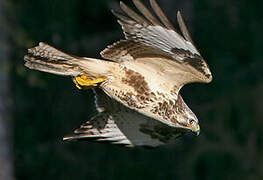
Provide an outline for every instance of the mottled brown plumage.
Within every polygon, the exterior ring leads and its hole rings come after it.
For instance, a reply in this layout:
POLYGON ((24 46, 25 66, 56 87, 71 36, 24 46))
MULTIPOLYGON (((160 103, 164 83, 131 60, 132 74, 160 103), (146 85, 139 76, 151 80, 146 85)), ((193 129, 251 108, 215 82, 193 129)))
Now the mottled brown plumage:
POLYGON ((180 13, 177 14, 177 18, 183 37, 176 32, 175 29, 158 5, 155 0, 150 0, 150 3, 155 13, 155 15, 150 12, 139 0, 132 0, 141 14, 137 13, 121 2, 120 5, 125 14, 118 13, 113 11, 113 14, 117 17, 125 35, 125 40, 121 40, 109 46, 101 52, 101 56, 107 60, 76 57, 62 52, 44 43, 40 43, 39 46, 29 49, 28 53, 25 57, 27 67, 42 71, 61 75, 72 76, 78 88, 89 87, 95 88, 96 96, 96 105, 99 114, 88 121, 75 131, 74 135, 67 136, 63 139, 83 139, 107 142, 115 144, 122 144, 126 146, 158 146, 169 142, 189 131, 193 131, 198 134, 199 132, 199 127, 197 118, 183 100, 179 92, 183 85, 193 82, 200 82, 207 83, 212 80, 212 76, 208 66, 194 45, 180 13))

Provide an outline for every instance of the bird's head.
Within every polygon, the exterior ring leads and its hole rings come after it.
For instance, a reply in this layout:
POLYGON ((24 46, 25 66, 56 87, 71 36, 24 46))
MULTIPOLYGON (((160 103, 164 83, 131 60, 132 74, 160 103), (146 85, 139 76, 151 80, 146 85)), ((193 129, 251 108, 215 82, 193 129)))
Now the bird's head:
POLYGON ((176 122, 179 127, 184 129, 191 130, 195 135, 199 135, 200 131, 200 128, 197 117, 195 115, 191 110, 185 103, 180 94, 179 93, 178 98, 176 104, 177 111, 176 116, 176 122))

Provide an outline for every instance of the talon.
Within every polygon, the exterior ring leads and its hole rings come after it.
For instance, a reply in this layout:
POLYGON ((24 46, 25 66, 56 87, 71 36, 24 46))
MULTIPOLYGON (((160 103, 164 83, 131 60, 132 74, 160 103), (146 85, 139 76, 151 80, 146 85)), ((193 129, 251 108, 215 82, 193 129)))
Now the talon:
POLYGON ((81 90, 82 89, 81 86, 80 87, 77 83, 76 86, 76 87, 81 90))
POLYGON ((74 83, 76 84, 76 86, 78 89, 82 89, 83 86, 87 86, 85 87, 92 86, 96 86, 100 83, 106 80, 104 79, 106 78, 98 78, 94 80, 90 80, 86 77, 88 76, 82 75, 80 76, 79 76, 73 79, 74 83))
POLYGON ((78 84, 78 83, 75 78, 73 78, 73 82, 74 82, 76 87, 80 90, 83 88, 78 84))

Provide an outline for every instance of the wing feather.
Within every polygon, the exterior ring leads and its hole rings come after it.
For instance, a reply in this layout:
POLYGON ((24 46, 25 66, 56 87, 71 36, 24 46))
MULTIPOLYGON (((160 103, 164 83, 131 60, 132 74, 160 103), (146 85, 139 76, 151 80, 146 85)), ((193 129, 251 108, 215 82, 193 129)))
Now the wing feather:
POLYGON ((142 146, 149 146, 154 147, 165 144, 167 142, 182 135, 188 131, 182 129, 174 128, 148 117, 134 111, 122 105, 116 101, 107 96, 101 89, 94 90, 96 97, 95 101, 97 109, 100 113, 91 119, 82 125, 81 125, 79 129, 75 130, 73 135, 66 136, 62 139, 67 140, 86 140, 109 143, 114 144, 123 145, 127 147, 142 146))
POLYGON ((140 16, 130 8, 124 3, 121 1, 120 2, 120 6, 123 11, 131 18, 137 22, 137 23, 145 25, 149 25, 149 22, 145 20, 145 19, 140 16))
POLYGON ((163 24, 160 23, 139 0, 132 0, 138 9, 145 16, 142 17, 132 10, 126 5, 122 2, 120 3, 121 9, 125 12, 127 16, 125 19, 121 18, 119 22, 123 28, 126 38, 134 40, 134 41, 143 43, 146 45, 151 46, 164 51, 170 54, 174 59, 178 60, 173 55, 172 49, 176 48, 179 49, 183 49, 191 52, 191 53, 200 55, 199 53, 192 43, 185 39, 175 31, 168 19, 161 10, 157 3, 155 1, 151 1, 152 6, 154 10, 157 15, 161 20, 163 24), (129 21, 127 18, 130 18, 129 21), (128 20, 128 24, 127 21, 128 20))
POLYGON ((140 0, 133 0, 133 2, 137 8, 152 24, 153 25, 162 26, 161 24, 151 13, 144 5, 140 0))
POLYGON ((175 32, 175 28, 174 27, 168 19, 160 7, 155 0, 150 0, 151 7, 152 7, 156 14, 168 30, 169 29, 174 30, 175 32))
POLYGON ((177 13, 177 20, 182 33, 183 33, 185 39, 192 43, 193 44, 194 44, 189 32, 188 31, 188 30, 185 24, 181 14, 179 10, 177 13))
MULTIPOLYGON (((141 13, 141 15, 138 14, 122 2, 120 4, 122 10, 124 11, 125 15, 113 11, 113 14, 119 19, 118 21, 122 27, 127 42, 133 42, 133 48, 129 47, 128 50, 115 44, 109 47, 102 52, 103 57, 116 61, 122 62, 128 60, 135 60, 134 56, 127 58, 127 54, 123 57, 122 53, 129 51, 130 55, 135 53, 137 57, 143 57, 147 58, 144 51, 136 50, 137 49, 152 49, 146 53, 148 53, 149 57, 161 55, 166 59, 174 62, 174 71, 178 71, 178 67, 182 73, 179 77, 173 77, 173 81, 180 81, 181 86, 182 85, 193 82, 210 82, 212 79, 212 75, 208 66, 194 45, 180 12, 178 10, 177 17, 178 23, 183 36, 176 32, 174 28, 155 0, 150 0, 151 6, 160 21, 156 19, 146 7, 142 4, 140 0, 133 0, 134 4, 141 13), (118 54, 107 56, 107 53, 115 51, 118 52, 123 52, 118 55, 118 54), (185 77, 183 82, 177 78, 185 77), (180 66, 177 66, 179 62, 180 66)), ((177 91, 182 87, 179 85, 177 91)), ((152 62, 145 60, 149 63, 153 63, 152 62)), ((121 43, 123 46, 125 43, 121 43)))
POLYGON ((106 48, 100 53, 102 57, 115 61, 119 62, 123 62, 129 60, 134 60, 141 57, 145 57, 156 56, 160 57, 160 56, 169 58, 169 55, 166 53, 160 50, 153 48, 149 46, 146 46, 140 43, 137 43, 131 40, 121 40, 117 42, 111 45, 110 45, 106 48))

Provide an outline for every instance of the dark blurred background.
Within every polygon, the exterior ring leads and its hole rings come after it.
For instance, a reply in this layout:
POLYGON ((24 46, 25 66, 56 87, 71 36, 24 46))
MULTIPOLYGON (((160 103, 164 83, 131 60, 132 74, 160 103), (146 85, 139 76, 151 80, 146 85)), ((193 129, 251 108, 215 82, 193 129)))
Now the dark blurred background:
MULTIPOLYGON (((262 13, 263 1, 235 0, 204 0, 200 1, 182 0, 159 0, 159 3, 170 19, 176 26, 176 11, 180 10, 188 26, 194 41, 213 72, 214 80, 209 84, 193 84, 183 87, 182 93, 185 100, 198 117, 201 125, 201 133, 199 138, 189 134, 179 139, 172 145, 162 147, 152 150, 140 148, 129 149, 108 145, 85 142, 62 142, 63 135, 70 134, 76 128, 95 114, 92 91, 81 91, 74 87, 71 79, 26 69, 24 65, 23 57, 27 50, 42 41, 72 54, 99 58, 99 52, 108 45, 123 37, 121 29, 110 12, 110 8, 119 9, 117 0, 10 0, 0 0, 0 180, 38 180, 55 179, 59 180, 80 179, 185 179, 201 180, 212 179, 263 179, 263 96, 263 50, 263 37, 262 33, 263 23, 263 17, 262 13)), ((127 4, 132 4, 127 0, 127 4)))

